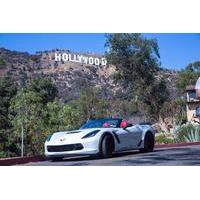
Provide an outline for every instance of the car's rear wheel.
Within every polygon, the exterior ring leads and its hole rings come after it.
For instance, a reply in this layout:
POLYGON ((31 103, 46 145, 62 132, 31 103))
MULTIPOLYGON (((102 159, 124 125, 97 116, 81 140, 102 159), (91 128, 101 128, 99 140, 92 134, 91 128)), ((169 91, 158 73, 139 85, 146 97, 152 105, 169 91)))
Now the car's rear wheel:
POLYGON ((148 133, 145 135, 144 142, 144 148, 140 149, 140 152, 145 152, 143 153, 148 152, 152 152, 154 148, 155 141, 154 136, 152 133, 148 133))
POLYGON ((112 136, 110 135, 105 135, 102 140, 100 147, 100 157, 103 158, 107 158, 111 157, 114 150, 114 141, 112 136))

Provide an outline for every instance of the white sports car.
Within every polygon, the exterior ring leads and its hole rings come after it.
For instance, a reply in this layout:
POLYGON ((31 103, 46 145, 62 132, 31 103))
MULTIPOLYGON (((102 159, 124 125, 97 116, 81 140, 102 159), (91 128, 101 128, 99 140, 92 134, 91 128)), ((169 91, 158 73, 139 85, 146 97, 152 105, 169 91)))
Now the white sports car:
POLYGON ((59 132, 57 132, 48 137, 45 143, 45 156, 54 159, 61 159, 66 156, 71 155, 93 155, 100 157, 111 157, 113 153, 118 152, 135 149, 137 149, 143 152, 148 152, 153 151, 154 147, 154 138, 155 132, 151 125, 147 123, 143 123, 135 125, 130 124, 125 120, 117 118, 106 118, 104 119, 90 120, 82 126, 81 126, 79 130, 59 132))

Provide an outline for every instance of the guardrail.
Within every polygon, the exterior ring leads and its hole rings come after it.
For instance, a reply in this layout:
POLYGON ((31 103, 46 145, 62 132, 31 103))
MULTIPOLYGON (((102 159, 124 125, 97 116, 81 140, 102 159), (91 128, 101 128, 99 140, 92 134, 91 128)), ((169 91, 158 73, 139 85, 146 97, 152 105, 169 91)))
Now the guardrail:
MULTIPOLYGON (((29 157, 20 157, 8 158, 4 158, 0 159, 0 166, 8 166, 20 164, 25 164, 31 162, 37 162, 46 160, 44 156, 31 156, 29 157)), ((175 144, 177 143, 171 144, 163 144, 155 145, 155 148, 158 149, 160 148, 181 147, 187 146, 200 145, 200 142, 193 142, 189 143, 179 143, 175 144)))

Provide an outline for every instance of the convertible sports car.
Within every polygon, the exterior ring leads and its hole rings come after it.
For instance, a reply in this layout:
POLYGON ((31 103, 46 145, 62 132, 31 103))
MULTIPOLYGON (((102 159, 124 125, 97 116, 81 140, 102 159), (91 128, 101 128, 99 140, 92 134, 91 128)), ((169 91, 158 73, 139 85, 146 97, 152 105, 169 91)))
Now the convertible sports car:
POLYGON ((61 159, 68 155, 87 155, 96 156, 104 158, 107 157, 111 157, 113 153, 118 152, 135 149, 141 150, 139 151, 144 152, 148 152, 153 151, 154 147, 154 138, 155 132, 151 125, 147 123, 143 123, 134 125, 130 124, 125 120, 118 118, 103 118, 105 119, 90 120, 81 126, 79 130, 59 132, 57 132, 48 137, 45 143, 45 156, 56 160, 61 159))

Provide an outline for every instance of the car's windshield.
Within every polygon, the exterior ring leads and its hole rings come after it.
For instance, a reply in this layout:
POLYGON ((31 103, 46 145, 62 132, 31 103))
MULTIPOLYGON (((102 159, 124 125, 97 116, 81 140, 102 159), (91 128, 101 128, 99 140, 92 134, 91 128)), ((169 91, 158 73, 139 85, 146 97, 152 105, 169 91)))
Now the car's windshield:
POLYGON ((120 125, 120 123, 122 119, 99 119, 97 120, 90 120, 85 123, 85 124, 80 127, 80 129, 95 128, 118 128, 120 125))

